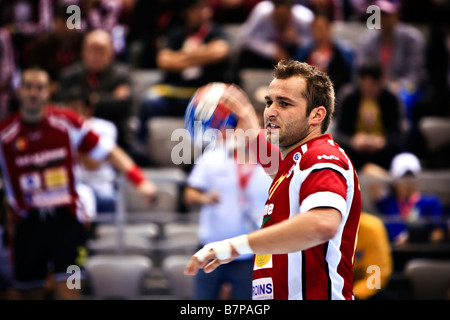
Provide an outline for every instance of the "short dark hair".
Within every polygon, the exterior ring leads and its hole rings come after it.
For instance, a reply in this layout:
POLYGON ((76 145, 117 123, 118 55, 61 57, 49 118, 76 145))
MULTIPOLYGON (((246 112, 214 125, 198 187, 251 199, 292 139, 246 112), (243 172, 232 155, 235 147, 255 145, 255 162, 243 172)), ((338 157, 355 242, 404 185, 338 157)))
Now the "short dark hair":
POLYGON ((328 76, 315 67, 303 62, 301 62, 290 59, 291 60, 280 60, 274 69, 274 79, 287 79, 292 77, 299 76, 306 80, 306 91, 304 95, 307 102, 307 106, 306 115, 308 116, 315 107, 323 106, 326 110, 326 115, 321 125, 321 131, 322 133, 326 132, 331 122, 335 106, 335 94, 333 84, 328 76))
MULTIPOLYGON (((47 77, 48 84, 50 84, 50 81, 51 79, 48 71, 41 67, 36 65, 35 65, 28 67, 23 70, 22 69, 21 76, 22 80, 24 76, 27 73, 31 72, 44 73, 47 77)), ((21 82, 22 84, 22 81, 21 82)))
POLYGON ((358 74, 359 78, 369 77, 377 81, 381 79, 382 75, 382 70, 381 66, 377 63, 367 63, 361 66, 360 66, 358 70, 358 74))

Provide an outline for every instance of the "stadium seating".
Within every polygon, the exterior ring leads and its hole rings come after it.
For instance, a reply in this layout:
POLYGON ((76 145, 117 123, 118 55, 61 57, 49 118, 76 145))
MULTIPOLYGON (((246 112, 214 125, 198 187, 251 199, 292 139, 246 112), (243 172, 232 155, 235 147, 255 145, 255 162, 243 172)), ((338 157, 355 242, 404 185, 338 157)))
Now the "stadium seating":
POLYGON ((148 257, 137 255, 96 255, 89 258, 86 263, 86 269, 88 276, 88 280, 92 288, 93 298, 99 300, 122 299, 130 300, 139 299, 142 293, 143 283, 146 277, 152 269, 152 262, 148 257))

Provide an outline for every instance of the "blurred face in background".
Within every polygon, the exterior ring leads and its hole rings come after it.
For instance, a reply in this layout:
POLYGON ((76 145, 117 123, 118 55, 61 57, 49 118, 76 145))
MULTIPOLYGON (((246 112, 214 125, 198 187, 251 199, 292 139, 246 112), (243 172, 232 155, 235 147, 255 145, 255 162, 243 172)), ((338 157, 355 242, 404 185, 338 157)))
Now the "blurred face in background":
POLYGON ((82 55, 83 61, 87 70, 91 72, 96 73, 101 72, 107 68, 114 59, 114 51, 112 43, 110 36, 107 32, 98 30, 87 34, 83 46, 82 51, 82 55))
POLYGON ((414 193, 418 191, 417 181, 416 177, 412 174, 409 174, 409 173, 394 181, 393 186, 397 199, 402 200, 406 200, 414 193))
POLYGON ((375 100, 377 99, 380 93, 381 89, 381 85, 380 80, 375 79, 372 77, 368 76, 364 76, 359 78, 359 87, 361 91, 362 97, 367 98, 375 100))
POLYGON ((206 22, 211 21, 213 15, 213 11, 211 6, 209 5, 208 1, 201 1, 191 5, 185 9, 184 16, 185 22, 188 29, 197 29, 206 22))
POLYGON ((291 5, 283 4, 278 4, 280 5, 275 5, 272 17, 275 25, 278 29, 283 29, 289 25, 291 20, 291 14, 292 16, 291 10, 292 6, 291 5))
POLYGON ((315 16, 317 17, 313 20, 312 27, 312 34, 314 38, 315 41, 320 44, 329 42, 331 38, 331 27, 330 22, 326 17, 320 16, 315 16))
POLYGON ((45 71, 37 70, 26 70, 22 75, 22 80, 21 85, 18 91, 18 95, 20 100, 20 112, 24 121, 28 123, 34 123, 38 122, 42 119, 44 108, 50 97, 51 92, 50 91, 49 76, 45 71))

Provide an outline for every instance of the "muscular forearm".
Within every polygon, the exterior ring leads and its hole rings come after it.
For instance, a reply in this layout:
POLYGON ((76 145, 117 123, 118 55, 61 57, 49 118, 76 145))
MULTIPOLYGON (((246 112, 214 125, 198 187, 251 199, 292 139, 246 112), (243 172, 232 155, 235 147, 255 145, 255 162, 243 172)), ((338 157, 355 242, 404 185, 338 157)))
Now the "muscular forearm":
POLYGON ((298 215, 290 219, 260 230, 244 235, 214 243, 208 244, 200 250, 192 257, 185 270, 185 274, 196 275, 198 268, 203 268, 206 273, 211 272, 223 263, 227 263, 241 254, 253 253, 258 254, 283 254, 307 249, 325 242, 332 238, 336 233, 339 227, 341 220, 341 216, 340 212, 332 208, 317 208, 298 215))
POLYGON ((325 242, 332 238, 336 233, 341 220, 341 214, 336 209, 326 208, 313 209, 305 213, 302 213, 290 219, 260 230, 253 232, 248 235, 249 244, 252 250, 256 254, 280 254, 294 252, 310 248, 325 242))

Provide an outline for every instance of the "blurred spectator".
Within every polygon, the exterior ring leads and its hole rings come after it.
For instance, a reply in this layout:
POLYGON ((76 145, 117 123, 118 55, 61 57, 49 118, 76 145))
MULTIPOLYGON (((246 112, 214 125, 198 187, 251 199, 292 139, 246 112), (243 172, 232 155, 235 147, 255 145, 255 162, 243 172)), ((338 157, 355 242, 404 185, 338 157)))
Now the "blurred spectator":
POLYGON ((52 90, 57 91, 58 83, 62 69, 68 67, 81 59, 81 49, 83 37, 83 33, 76 29, 68 29, 66 23, 67 19, 66 6, 57 6, 54 13, 54 29, 50 32, 40 34, 34 39, 32 47, 30 49, 30 57, 28 60, 28 67, 34 66, 38 66, 46 70, 49 74, 51 78, 53 86, 52 90))
POLYGON ((405 114, 408 120, 411 120, 411 116, 414 105, 420 96, 423 88, 423 84, 425 73, 425 40, 421 32, 417 29, 405 23, 399 22, 399 11, 398 4, 384 0, 374 2, 381 10, 380 30, 375 29, 367 31, 362 37, 357 56, 358 66, 376 62, 382 66, 383 76, 390 90, 400 98, 405 109, 405 114))
POLYGON ((15 90, 13 81, 16 73, 16 64, 14 54, 14 49, 9 30, 5 28, 0 28, 0 97, 0 119, 4 118, 12 111, 10 104, 15 94, 14 93, 15 90))
MULTIPOLYGON (((80 154, 79 159, 79 182, 91 188, 94 194, 95 200, 95 213, 115 213, 116 205, 117 192, 115 183, 117 178, 117 172, 110 163, 106 162, 101 163, 90 161, 90 159, 82 154, 80 154)), ((105 137, 113 141, 117 142, 117 130, 114 124, 107 120, 95 117, 95 107, 91 105, 89 99, 83 99, 81 95, 75 94, 71 94, 65 102, 64 105, 82 115, 85 119, 85 126, 101 137, 105 137)))
POLYGON ((122 147, 137 162, 141 165, 146 165, 148 161, 135 145, 128 124, 132 111, 132 92, 130 75, 130 71, 128 66, 114 60, 114 51, 112 45, 112 40, 110 34, 103 30, 96 30, 88 32, 85 37, 82 46, 82 61, 76 63, 64 69, 61 75, 59 92, 57 95, 57 100, 63 102, 67 100, 67 95, 73 92, 79 93, 81 97, 88 97, 91 105, 95 106, 95 116, 113 122, 117 128, 118 134, 118 145, 122 147))
POLYGON ((424 87, 424 93, 411 112, 411 125, 406 146, 406 150, 419 156, 420 159, 426 159, 429 167, 446 167, 450 159, 448 156, 450 148, 444 149, 438 152, 429 152, 428 147, 419 126, 421 120, 426 116, 450 117, 450 24, 449 20, 450 14, 450 0, 435 2, 432 18, 428 24, 429 30, 428 40, 426 46, 426 72, 427 76, 424 87))
POLYGON ((145 142, 147 138, 147 123, 150 118, 156 116, 162 116, 183 117, 189 100, 198 87, 213 81, 227 81, 226 73, 229 62, 230 45, 223 29, 212 22, 212 9, 207 0, 184 0, 179 6, 185 24, 173 27, 165 34, 163 43, 157 53, 157 67, 165 73, 161 82, 150 87, 140 104, 139 116, 140 124, 138 135, 140 141, 145 142))
POLYGON ((449 20, 450 14, 450 1, 447 0, 438 2, 433 11, 433 18, 428 25, 430 29, 426 52, 426 65, 428 77, 427 80, 427 90, 424 99, 423 107, 417 117, 429 115, 450 117, 450 24, 449 20))
POLYGON ((159 47, 159 43, 167 30, 182 22, 182 18, 177 13, 177 6, 178 0, 136 0, 130 24, 130 29, 127 36, 129 55, 129 61, 135 66, 146 69, 148 68, 152 69, 156 68, 156 54, 159 47))
POLYGON ((365 163, 371 162, 388 169, 392 158, 400 150, 403 139, 403 135, 401 123, 402 119, 402 110, 397 97, 385 87, 381 74, 381 68, 377 65, 363 65, 358 72, 357 86, 343 96, 337 113, 336 140, 346 151, 353 162, 356 169, 360 169, 365 163))
POLYGON ((282 59, 292 58, 298 47, 308 42, 311 38, 311 31, 310 29, 314 16, 313 12, 305 6, 298 4, 294 4, 294 0, 271 0, 269 1, 262 1, 255 6, 251 12, 248 18, 241 26, 239 38, 239 44, 240 50, 238 60, 238 70, 245 68, 273 68, 273 65, 282 59))
MULTIPOLYGON (((219 241, 258 229, 262 221, 267 194, 272 180, 257 163, 255 159, 250 158, 250 153, 244 152, 243 148, 216 147, 207 149, 196 161, 188 178, 183 198, 187 206, 200 206, 199 229, 199 238, 201 246, 215 241, 219 241)), ((217 300, 223 284, 229 283, 232 287, 231 299, 242 300, 251 300, 252 292, 251 288, 253 264, 253 255, 243 255, 215 272, 206 275, 201 269, 194 280, 194 287, 193 300, 217 300)))
POLYGON ((84 0, 81 10, 85 12, 86 22, 86 27, 88 31, 91 30, 101 29, 107 31, 111 36, 113 46, 116 58, 122 57, 122 56, 126 51, 126 35, 127 31, 125 26, 121 22, 121 17, 124 9, 123 4, 123 0, 84 0))
POLYGON ((0 123, 0 144, 1 166, 7 202, 5 224, 9 245, 12 249, 14 272, 14 285, 20 292, 21 299, 43 300, 45 289, 45 279, 50 274, 54 275, 56 299, 79 299, 81 291, 67 288, 67 268, 71 265, 82 266, 86 253, 85 245, 87 228, 90 222, 80 202, 76 187, 75 166, 77 152, 86 154, 93 161, 108 161, 125 176, 141 196, 151 203, 155 200, 156 186, 145 177, 141 170, 126 153, 112 141, 98 135, 84 127, 82 117, 71 111, 56 108, 49 103, 50 83, 48 75, 43 69, 24 69, 18 94, 20 101, 20 110, 0 123))
POLYGON ((391 250, 391 246, 387 232, 382 220, 378 217, 372 214, 365 212, 361 212, 359 227, 357 244, 353 268, 354 282, 353 292, 356 299, 363 300, 388 299, 390 294, 385 290, 393 271, 393 260, 391 250), (378 281, 379 287, 376 287, 374 281, 378 281), (375 275, 380 275, 379 279, 375 279, 375 275), (380 269, 369 269, 369 267, 380 269))
POLYGON ((409 242, 441 242, 446 240, 446 226, 443 216, 443 205, 441 200, 438 196, 431 194, 422 194, 418 188, 418 177, 422 170, 419 159, 413 153, 398 153, 392 160, 389 171, 372 164, 366 166, 363 170, 364 174, 368 177, 376 178, 379 181, 390 181, 389 188, 385 188, 381 183, 374 182, 369 185, 368 189, 379 213, 383 219, 385 223, 391 243, 398 244, 409 242))
POLYGON ((306 44, 300 47, 295 54, 294 59, 315 66, 320 70, 328 74, 333 82, 335 91, 337 94, 342 86, 351 82, 353 62, 353 51, 338 39, 334 39, 332 33, 332 23, 328 15, 320 12, 316 12, 312 25, 312 35, 313 39, 311 43, 306 44))
POLYGON ((262 0, 209 0, 212 6, 214 13, 213 20, 217 23, 227 24, 228 23, 243 23, 247 18, 249 14, 255 5, 262 0))

